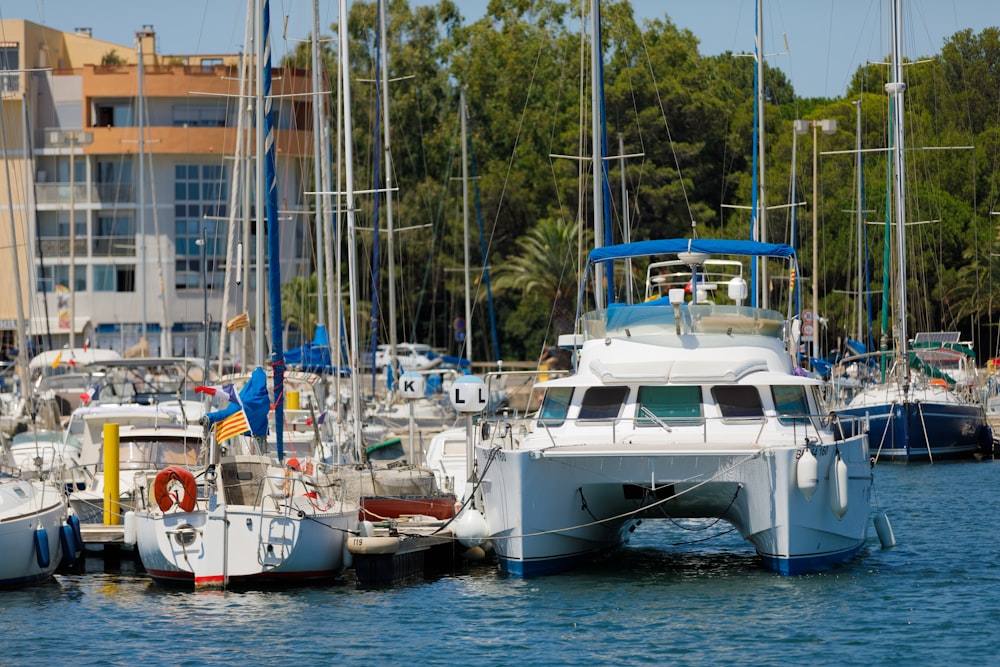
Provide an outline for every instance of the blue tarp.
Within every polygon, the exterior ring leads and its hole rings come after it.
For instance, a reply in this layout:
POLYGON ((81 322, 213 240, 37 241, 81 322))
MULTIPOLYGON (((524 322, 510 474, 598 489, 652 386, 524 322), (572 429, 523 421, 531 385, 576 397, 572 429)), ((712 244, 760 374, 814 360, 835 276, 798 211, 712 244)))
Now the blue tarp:
MULTIPOLYGON (((285 352, 285 358, 286 366, 298 370, 320 374, 332 374, 334 371, 331 359, 331 351, 326 330, 322 324, 316 327, 313 341, 285 352)), ((348 369, 341 367, 340 372, 343 377, 349 375, 348 369)))

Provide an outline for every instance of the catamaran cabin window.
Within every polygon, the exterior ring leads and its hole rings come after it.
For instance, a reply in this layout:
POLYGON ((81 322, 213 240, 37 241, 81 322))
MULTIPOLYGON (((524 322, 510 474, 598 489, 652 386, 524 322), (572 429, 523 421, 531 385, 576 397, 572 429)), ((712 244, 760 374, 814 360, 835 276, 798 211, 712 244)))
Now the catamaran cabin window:
POLYGON ((759 392, 756 387, 733 385, 731 386, 717 386, 712 388, 712 394, 719 407, 722 417, 731 419, 744 418, 763 418, 763 408, 759 392))
POLYGON ((697 386, 644 386, 639 388, 636 418, 638 425, 655 425, 658 421, 670 424, 699 424, 702 420, 701 388, 697 386))
POLYGON ((628 392, 628 387, 602 387, 590 387, 585 393, 580 407, 579 420, 612 419, 618 417, 621 406, 628 392))
POLYGON ((554 427, 561 425, 565 420, 573 393, 573 387, 549 387, 545 392, 539 412, 539 418, 545 426, 554 427))
POLYGON ((780 422, 784 424, 801 423, 807 420, 810 412, 804 386, 772 386, 772 394, 776 412, 780 422))

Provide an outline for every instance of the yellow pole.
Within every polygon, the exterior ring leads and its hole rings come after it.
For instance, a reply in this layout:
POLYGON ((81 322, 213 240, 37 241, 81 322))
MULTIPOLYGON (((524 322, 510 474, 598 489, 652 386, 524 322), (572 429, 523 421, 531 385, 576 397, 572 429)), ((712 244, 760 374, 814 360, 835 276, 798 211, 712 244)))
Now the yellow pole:
POLYGON ((285 408, 288 410, 300 410, 300 395, 299 391, 286 391, 286 403, 285 408))
POLYGON ((119 425, 115 423, 105 423, 104 428, 103 448, 104 454, 104 525, 121 525, 119 470, 119 425))

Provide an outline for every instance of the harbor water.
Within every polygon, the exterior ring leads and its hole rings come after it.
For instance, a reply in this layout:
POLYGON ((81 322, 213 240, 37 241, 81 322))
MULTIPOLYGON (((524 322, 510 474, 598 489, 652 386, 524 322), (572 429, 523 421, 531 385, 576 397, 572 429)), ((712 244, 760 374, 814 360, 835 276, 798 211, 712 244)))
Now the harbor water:
POLYGON ((58 575, 52 582, 0 593, 1 665, 411 665, 552 665, 751 664, 756 665, 991 664, 1000 653, 1000 547, 998 540, 1000 461, 911 465, 879 464, 875 469, 875 505, 889 513, 898 546, 884 551, 871 525, 867 548, 856 559, 827 572, 787 578, 764 570, 749 545, 723 523, 645 521, 627 549, 605 561, 568 574, 529 580, 507 577, 490 565, 469 565, 459 571, 381 590, 360 590, 349 575, 332 585, 275 591, 187 592, 161 587, 127 562, 112 571, 99 559, 89 559, 84 574, 58 575))

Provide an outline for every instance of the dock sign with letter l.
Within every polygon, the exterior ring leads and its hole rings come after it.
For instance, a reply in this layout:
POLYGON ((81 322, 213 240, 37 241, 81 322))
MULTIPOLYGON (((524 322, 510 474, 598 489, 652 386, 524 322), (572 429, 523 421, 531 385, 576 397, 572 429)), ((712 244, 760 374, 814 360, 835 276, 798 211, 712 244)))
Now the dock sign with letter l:
POLYGON ((452 385, 451 398, 453 406, 457 411, 464 413, 472 413, 481 412, 488 405, 486 385, 481 378, 471 375, 459 377, 452 385))

